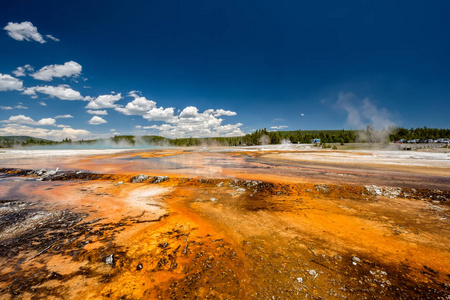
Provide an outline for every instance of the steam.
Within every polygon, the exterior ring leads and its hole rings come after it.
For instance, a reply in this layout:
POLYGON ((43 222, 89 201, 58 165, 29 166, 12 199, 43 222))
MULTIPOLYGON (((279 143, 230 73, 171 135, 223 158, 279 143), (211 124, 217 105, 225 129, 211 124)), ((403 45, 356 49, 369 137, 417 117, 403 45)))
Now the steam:
POLYGON ((389 135, 394 129, 396 124, 392 119, 391 113, 385 108, 379 108, 367 97, 361 99, 351 92, 348 93, 340 92, 336 104, 337 108, 347 112, 347 124, 354 129, 359 129, 358 140, 362 142, 376 143, 387 142, 389 135))
MULTIPOLYGON (((150 149, 162 147, 169 147, 169 144, 164 142, 158 143, 151 143, 147 142, 144 138, 135 136, 134 143, 127 140, 119 140, 117 141, 110 138, 97 140, 93 141, 83 141, 64 143, 53 145, 39 145, 28 147, 26 149, 46 150, 44 149, 57 150, 84 150, 107 149, 150 149)), ((13 148, 23 148, 20 146, 16 146, 13 148)))
POLYGON ((270 137, 264 134, 264 135, 261 136, 260 140, 260 144, 263 145, 269 145, 270 143, 270 137))

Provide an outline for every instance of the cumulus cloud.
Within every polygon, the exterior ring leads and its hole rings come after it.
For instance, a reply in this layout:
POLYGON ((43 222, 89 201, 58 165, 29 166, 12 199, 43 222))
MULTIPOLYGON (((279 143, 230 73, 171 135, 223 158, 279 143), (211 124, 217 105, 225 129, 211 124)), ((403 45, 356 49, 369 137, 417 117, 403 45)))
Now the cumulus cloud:
POLYGON ((16 78, 11 76, 12 75, 4 74, 0 73, 0 91, 1 91, 22 90, 23 84, 22 80, 20 80, 16 78))
POLYGON ((341 92, 338 96, 336 103, 336 108, 343 110, 347 113, 347 124, 356 129, 361 129, 369 124, 373 124, 374 127, 378 129, 387 128, 396 124, 392 121, 392 117, 389 111, 385 108, 378 108, 368 97, 361 99, 354 94, 341 92))
POLYGON ((149 111, 156 107, 156 102, 149 100, 144 97, 139 96, 135 91, 133 91, 128 94, 135 99, 134 100, 130 102, 124 107, 116 107, 115 109, 120 112, 126 115, 144 115, 149 111))
POLYGON ((77 76, 82 72, 82 66, 76 62, 72 61, 68 61, 62 65, 55 65, 57 64, 45 66, 36 72, 30 75, 35 79, 45 81, 50 81, 54 79, 52 78, 57 78, 77 76))
MULTIPOLYGON (((124 106, 112 103, 107 107, 114 107, 115 110, 126 115, 139 115, 143 118, 151 122, 163 122, 159 125, 142 126, 138 125, 136 129, 145 129, 158 130, 161 135, 173 138, 190 136, 195 137, 218 136, 239 136, 244 134, 239 127, 243 125, 241 123, 233 124, 223 125, 223 119, 219 116, 236 116, 235 112, 229 110, 219 109, 208 109, 200 113, 196 106, 191 106, 185 107, 182 111, 178 110, 176 115, 174 107, 158 107, 155 101, 146 99, 137 91, 131 91, 128 96, 135 98, 124 106)), ((86 107, 90 109, 95 107, 86 107)))
POLYGON ((26 76, 26 72, 29 71, 29 72, 34 71, 34 69, 31 65, 27 64, 27 65, 17 67, 17 69, 12 72, 16 77, 21 77, 26 76))
MULTIPOLYGON (((135 129, 151 129, 160 131, 160 134, 169 137, 176 137, 191 136, 195 137, 214 136, 234 136, 243 135, 243 132, 238 128, 243 125, 240 123, 232 125, 222 125, 223 119, 219 116, 235 116, 237 112, 221 109, 208 109, 203 112, 199 112, 198 108, 194 106, 189 106, 180 111, 175 112, 175 108, 171 107, 158 107, 156 102, 141 96, 139 91, 131 91, 128 96, 135 98, 124 106, 113 103, 109 104, 108 108, 113 108, 117 111, 127 115, 139 115, 151 122, 161 122, 165 124, 145 126, 138 125, 135 129)), ((95 108, 91 104, 88 108, 95 108)))
POLYGON ((44 101, 40 101, 39 104, 42 106, 47 106, 47 105, 44 101))
POLYGON ((60 118, 73 118, 73 116, 69 114, 64 114, 66 115, 58 115, 54 117, 55 119, 60 118))
POLYGON ((25 73, 25 69, 23 67, 19 67, 15 70, 11 72, 17 77, 22 77, 26 75, 25 73))
POLYGON ((56 129, 50 130, 45 128, 35 127, 31 127, 27 125, 19 124, 8 124, 3 127, 0 127, 0 136, 6 135, 11 136, 15 136, 19 135, 30 136, 34 137, 55 140, 61 140, 67 138, 75 140, 87 137, 92 137, 92 134, 88 131, 81 129, 75 129, 66 126, 62 129, 56 129))
POLYGON ((93 109, 114 108, 119 107, 114 103, 117 101, 121 99, 122 97, 120 93, 119 94, 113 95, 101 95, 94 99, 91 99, 87 106, 84 108, 93 109))
POLYGON ((37 123, 30 117, 23 115, 17 115, 15 116, 9 116, 11 117, 7 120, 1 122, 8 123, 26 124, 30 124, 33 125, 37 123))
POLYGON ((196 107, 192 106, 188 106, 180 112, 179 117, 180 118, 185 118, 192 119, 198 117, 198 110, 196 107))
MULTIPOLYGON (((219 116, 235 116, 237 112, 221 109, 208 109, 201 112, 194 106, 189 106, 180 111, 175 114, 175 108, 171 107, 158 107, 156 102, 141 96, 139 91, 131 91, 128 96, 135 98, 124 106, 114 103, 121 99, 121 94, 113 95, 102 95, 90 101, 86 108, 94 109, 107 108, 113 108, 117 111, 126 115, 138 115, 151 122, 163 122, 159 125, 142 126, 138 125, 135 129, 147 129, 158 130, 160 134, 169 137, 183 137, 190 136, 194 137, 217 136, 239 136, 244 134, 240 129, 241 123, 233 124, 223 125, 223 119, 219 116)), ((89 113, 98 115, 97 111, 88 110, 89 113)))
POLYGON ((36 123, 39 125, 43 125, 50 126, 55 125, 56 121, 55 119, 51 118, 44 118, 40 120, 36 123))
POLYGON ((4 27, 4 30, 6 30, 9 36, 16 40, 21 41, 35 41, 40 43, 44 43, 46 42, 38 31, 36 26, 35 28, 31 22, 28 21, 24 21, 26 22, 18 23, 12 22, 8 22, 7 26, 4 27))
POLYGON ((17 116, 12 116, 7 120, 1 121, 2 123, 15 124, 37 125, 48 126, 54 126, 56 122, 56 120, 52 118, 43 118, 38 121, 37 122, 30 117, 23 115, 15 115, 17 116))
POLYGON ((166 108, 161 107, 157 108, 156 107, 152 109, 148 111, 147 111, 145 115, 143 115, 143 118, 148 120, 149 121, 155 121, 170 122, 174 121, 174 108, 170 107, 166 108))
POLYGON ((89 114, 98 115, 108 115, 108 112, 105 110, 87 110, 88 115, 89 114))
POLYGON ((100 117, 96 116, 92 117, 89 121, 89 124, 93 125, 97 125, 107 123, 107 121, 100 117))
POLYGON ((31 96, 34 98, 37 97, 36 92, 42 93, 51 96, 49 97, 54 97, 58 98, 62 100, 83 100, 85 99, 79 92, 72 89, 67 85, 61 85, 57 86, 39 86, 27 88, 23 93, 23 94, 31 96))
POLYGON ((5 110, 11 110, 14 109, 10 106, 0 106, 0 109, 5 110))
POLYGON ((214 115, 215 117, 222 116, 222 115, 225 116, 235 116, 236 114, 236 112, 231 111, 227 110, 219 109, 214 111, 214 115))
POLYGON ((181 111, 178 115, 174 115, 174 109, 172 108, 164 115, 161 113, 169 109, 160 108, 151 110, 150 112, 158 110, 160 113, 156 119, 154 115, 147 114, 142 117, 154 121, 158 119, 165 122, 165 124, 158 125, 144 126, 143 129, 154 129, 159 131, 161 135, 172 138, 187 137, 226 136, 240 136, 244 134, 239 127, 243 125, 241 123, 222 125, 223 119, 216 117, 219 115, 235 115, 235 113, 229 111, 209 109, 199 113, 198 108, 192 106, 188 106, 181 111))

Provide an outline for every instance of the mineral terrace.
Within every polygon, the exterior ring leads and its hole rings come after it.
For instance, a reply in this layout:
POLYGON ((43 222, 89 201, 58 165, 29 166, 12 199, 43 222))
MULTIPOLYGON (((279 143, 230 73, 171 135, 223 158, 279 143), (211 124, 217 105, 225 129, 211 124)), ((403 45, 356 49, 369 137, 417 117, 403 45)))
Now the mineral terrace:
POLYGON ((0 152, 0 299, 11 299, 317 299, 450 299, 450 152, 388 151, 343 151, 299 148, 187 149, 172 148, 135 151, 45 151, 8 150, 0 152))

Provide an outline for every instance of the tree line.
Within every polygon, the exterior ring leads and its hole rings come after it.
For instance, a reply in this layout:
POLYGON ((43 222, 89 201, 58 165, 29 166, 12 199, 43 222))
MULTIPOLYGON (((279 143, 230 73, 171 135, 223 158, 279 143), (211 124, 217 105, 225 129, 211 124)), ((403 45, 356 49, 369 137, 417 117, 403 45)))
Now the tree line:
POLYGON ((60 144, 81 145, 85 144, 90 145, 105 141, 109 143, 133 146, 146 145, 167 146, 249 146, 288 143, 311 143, 311 139, 320 139, 322 143, 336 143, 373 142, 383 142, 396 141, 402 139, 410 140, 413 139, 431 139, 446 138, 450 137, 450 129, 426 128, 428 127, 407 129, 400 127, 393 127, 386 130, 375 130, 371 124, 365 130, 307 130, 285 131, 269 131, 264 128, 245 135, 237 137, 181 138, 171 139, 159 136, 137 136, 129 135, 115 136, 108 139, 96 140, 87 140, 73 141, 67 138, 59 142, 48 140, 24 136, 6 137, 0 137, 0 148, 10 148, 20 146, 24 147, 56 145, 60 144), (373 139, 374 136, 382 137, 377 139, 373 139))
POLYGON ((399 127, 395 128, 395 131, 390 134, 390 141, 397 141, 403 139, 407 140, 418 139, 422 140, 433 139, 433 140, 441 138, 450 138, 450 129, 446 129, 428 128, 426 126, 422 128, 414 128, 408 129, 399 127))

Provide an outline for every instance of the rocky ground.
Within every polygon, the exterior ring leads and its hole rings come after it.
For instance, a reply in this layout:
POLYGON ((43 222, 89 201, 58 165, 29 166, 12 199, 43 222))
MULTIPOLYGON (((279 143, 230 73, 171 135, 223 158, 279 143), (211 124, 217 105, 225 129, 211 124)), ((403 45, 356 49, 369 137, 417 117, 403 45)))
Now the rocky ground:
POLYGON ((322 161, 313 166, 305 160, 280 157, 280 153, 240 152, 194 152, 182 150, 154 151, 144 153, 121 153, 90 157, 71 157, 44 163, 28 159, 14 161, 20 169, 4 163, 0 175, 0 297, 7 299, 39 299, 43 298, 84 299, 110 298, 115 299, 392 299, 450 299, 450 276, 449 177, 445 165, 431 175, 426 165, 411 172, 405 169, 356 165, 322 161), (397 175, 396 181, 383 178, 383 174, 397 175), (341 172, 352 176, 325 175, 341 172), (48 169, 58 163, 61 169, 48 169), (33 168, 39 164, 46 169, 33 168))

